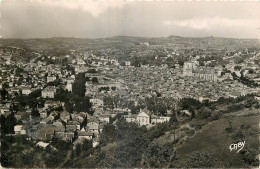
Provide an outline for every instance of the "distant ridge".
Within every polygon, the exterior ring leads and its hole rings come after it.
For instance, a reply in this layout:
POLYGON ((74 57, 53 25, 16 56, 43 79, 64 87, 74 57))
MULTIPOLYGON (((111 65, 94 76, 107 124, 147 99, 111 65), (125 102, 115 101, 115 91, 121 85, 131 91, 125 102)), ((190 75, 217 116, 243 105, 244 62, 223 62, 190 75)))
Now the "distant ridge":
POLYGON ((163 37, 151 37, 133 36, 128 36, 120 35, 118 36, 107 37, 95 38, 75 37, 56 37, 38 38, 6 38, 3 36, 0 40, 43 40, 47 39, 62 40, 99 40, 107 40, 112 39, 110 40, 117 39, 122 39, 120 40, 127 39, 131 40, 136 39, 225 39, 242 40, 260 40, 260 39, 254 38, 242 38, 224 37, 217 37, 213 36, 201 37, 191 37, 172 35, 167 36, 163 37))

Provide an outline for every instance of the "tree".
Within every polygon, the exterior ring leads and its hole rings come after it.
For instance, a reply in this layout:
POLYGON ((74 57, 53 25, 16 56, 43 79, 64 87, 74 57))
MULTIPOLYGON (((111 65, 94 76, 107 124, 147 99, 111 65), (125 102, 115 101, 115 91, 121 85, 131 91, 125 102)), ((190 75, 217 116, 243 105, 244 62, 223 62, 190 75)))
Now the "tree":
POLYGON ((203 153, 196 151, 194 152, 192 152, 192 153, 187 161, 185 168, 187 167, 188 168, 207 168, 218 167, 218 163, 216 159, 215 159, 213 154, 207 153, 203 153))
POLYGON ((92 147, 92 142, 89 140, 87 140, 85 139, 82 144, 81 147, 81 148, 83 151, 87 151, 91 149, 92 149, 93 145, 92 147))
POLYGON ((169 122, 174 128, 174 142, 175 140, 175 130, 177 126, 178 121, 176 116, 176 112, 173 108, 172 112, 171 117, 169 121, 169 122))
POLYGON ((173 108, 172 112, 171 117, 169 121, 170 124, 172 125, 176 125, 178 121, 176 116, 176 112, 173 108))
POLYGON ((23 71, 23 69, 19 68, 17 68, 15 74, 15 76, 19 77, 20 75, 23 71))
POLYGON ((6 89, 4 88, 0 91, 2 100, 5 100, 7 97, 8 93, 6 89))
POLYGON ((40 114, 38 110, 34 108, 33 107, 31 114, 32 117, 40 117, 40 114))
POLYGON ((81 146, 82 145, 78 144, 77 143, 75 151, 77 156, 79 156, 81 153, 81 146))
POLYGON ((73 111, 73 104, 68 101, 66 101, 64 106, 65 106, 66 111, 72 113, 73 111))
POLYGON ((123 120, 119 120, 117 123, 117 135, 116 140, 118 140, 116 146, 115 150, 114 157, 118 162, 118 163, 116 167, 125 167, 123 168, 130 167, 137 167, 141 165, 142 158, 142 154, 146 148, 149 143, 149 141, 147 138, 146 132, 146 128, 144 127, 139 128, 136 124, 132 123, 127 123, 123 120))
POLYGON ((67 152, 65 151, 55 151, 51 153, 50 153, 48 157, 46 158, 45 159, 45 163, 47 167, 51 168, 59 166, 64 160, 66 158, 67 154, 67 152))
POLYGON ((173 160, 175 156, 176 152, 175 149, 171 143, 167 143, 163 144, 157 143, 152 142, 145 151, 143 157, 142 165, 146 168, 157 168, 168 167, 173 160))
POLYGON ((242 67, 243 66, 235 66, 234 68, 235 70, 239 70, 240 71, 242 67))
POLYGON ((251 68, 248 72, 249 74, 253 74, 254 72, 251 68))
POLYGON ((253 167, 259 166, 259 161, 257 157, 258 153, 255 150, 248 148, 244 150, 239 151, 241 152, 240 153, 245 164, 246 164, 245 167, 251 167, 255 166, 253 167))
POLYGON ((98 78, 97 77, 93 77, 92 80, 93 83, 98 83, 98 78))
POLYGON ((75 102, 75 106, 74 106, 73 110, 79 112, 86 112, 90 111, 92 104, 91 105, 89 97, 84 97, 82 98, 78 98, 74 101, 77 101, 75 102))
POLYGON ((106 124, 108 125, 105 125, 100 136, 100 143, 103 144, 111 143, 115 141, 116 135, 116 131, 115 126, 111 124, 106 124))
POLYGON ((199 101, 192 98, 185 98, 181 99, 178 103, 178 107, 180 107, 180 109, 185 110, 189 110, 190 106, 191 107, 197 110, 201 107, 201 103, 199 101))
POLYGON ((211 114, 210 110, 206 109, 202 109, 198 111, 198 117, 201 119, 206 119, 211 116, 211 114))
POLYGON ((62 140, 55 138, 51 143, 51 145, 58 149, 60 151, 67 151, 73 148, 71 147, 73 146, 72 143, 71 143, 67 141, 62 140))
POLYGON ((5 134, 9 134, 14 133, 14 126, 16 125, 17 121, 14 116, 14 113, 13 112, 6 117, 8 118, 4 118, 4 116, 1 116, 1 128, 3 132, 2 134, 7 133, 5 134))
POLYGON ((85 85, 86 81, 85 74, 83 73, 79 73, 76 77, 75 81, 72 86, 72 94, 75 96, 80 97, 84 97, 85 95, 85 90, 86 92, 85 85))
POLYGON ((53 99, 64 102, 68 101, 71 96, 71 95, 68 91, 61 88, 59 88, 56 93, 55 96, 55 98, 53 99))

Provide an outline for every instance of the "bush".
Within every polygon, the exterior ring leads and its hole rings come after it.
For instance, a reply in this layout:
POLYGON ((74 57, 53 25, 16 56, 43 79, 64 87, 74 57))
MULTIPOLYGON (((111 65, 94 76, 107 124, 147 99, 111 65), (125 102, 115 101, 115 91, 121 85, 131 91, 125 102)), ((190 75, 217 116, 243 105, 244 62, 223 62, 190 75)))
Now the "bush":
POLYGON ((250 167, 255 166, 253 167, 258 166, 259 166, 259 161, 257 157, 258 153, 255 150, 251 149, 247 149, 245 150, 241 150, 240 153, 242 156, 242 158, 245 164, 245 167, 252 166, 250 167))
POLYGON ((175 157, 175 149, 171 143, 164 144, 156 143, 151 143, 148 147, 144 153, 144 159, 142 163, 143 166, 149 168, 159 168, 166 167, 172 162, 175 157))
POLYGON ((220 113, 215 113, 211 116, 210 120, 213 121, 220 119, 221 115, 220 113))
POLYGON ((190 125, 192 128, 198 129, 202 129, 202 125, 203 126, 207 123, 204 121, 193 121, 195 122, 191 122, 190 125))
POLYGON ((211 112, 208 110, 204 110, 206 109, 198 111, 198 117, 201 119, 206 119, 210 117, 211 116, 211 112))
POLYGON ((238 141, 243 141, 245 138, 245 133, 241 130, 239 130, 235 132, 232 137, 235 141, 240 142, 238 141))
POLYGON ((218 165, 218 163, 216 159, 215 159, 213 154, 207 153, 193 152, 190 156, 186 164, 186 167, 189 168, 204 168, 217 167, 218 165))

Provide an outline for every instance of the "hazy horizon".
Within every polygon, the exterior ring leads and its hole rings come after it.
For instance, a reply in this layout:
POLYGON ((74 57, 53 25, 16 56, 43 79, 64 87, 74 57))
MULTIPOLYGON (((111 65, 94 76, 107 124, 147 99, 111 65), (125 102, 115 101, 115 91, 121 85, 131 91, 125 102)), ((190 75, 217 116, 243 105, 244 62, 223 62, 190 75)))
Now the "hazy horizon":
POLYGON ((147 38, 155 38, 173 36, 201 38, 206 37, 215 37, 245 39, 260 39, 260 7, 259 3, 254 1, 248 2, 176 2, 164 1, 166 2, 122 1, 53 1, 48 0, 44 1, 35 1, 31 2, 21 1, 1 1, 1 36, 5 39, 27 39, 50 38, 57 37, 74 38, 91 39, 108 38, 118 36, 140 37, 147 38))
POLYGON ((5 40, 4 39, 8 40, 9 39, 9 40, 16 39, 22 40, 37 39, 43 39, 60 38, 77 39, 89 39, 93 40, 98 39, 106 39, 120 37, 138 38, 169 38, 171 36, 183 38, 215 38, 232 39, 237 39, 248 40, 246 39, 251 40, 260 40, 260 38, 243 38, 227 37, 223 37, 207 36, 199 36, 201 37, 197 36, 198 37, 192 36, 181 36, 177 35, 161 36, 154 37, 150 36, 152 37, 145 36, 147 37, 143 36, 136 36, 120 35, 114 35, 116 36, 104 37, 96 38, 80 37, 65 37, 67 36, 60 37, 62 36, 56 37, 42 37, 36 38, 38 37, 34 38, 7 38, 4 37, 0 38, 1 41, 1 39, 5 40))

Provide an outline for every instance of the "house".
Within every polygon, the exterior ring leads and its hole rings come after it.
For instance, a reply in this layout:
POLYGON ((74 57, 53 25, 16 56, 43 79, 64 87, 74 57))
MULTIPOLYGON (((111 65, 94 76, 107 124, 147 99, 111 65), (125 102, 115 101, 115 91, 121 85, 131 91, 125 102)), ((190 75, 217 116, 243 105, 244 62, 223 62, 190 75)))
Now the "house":
POLYGON ((99 124, 96 122, 92 121, 92 122, 87 123, 87 131, 91 131, 92 132, 96 135, 100 134, 99 133, 99 124))
POLYGON ((6 117, 10 114, 12 113, 8 110, 10 109, 4 105, 2 105, 1 107, 0 105, 0 109, 1 115, 4 115, 6 117))
POLYGON ((66 123, 71 119, 71 117, 69 112, 63 112, 61 113, 60 114, 60 119, 66 123))
POLYGON ((56 76, 47 76, 47 83, 52 82, 56 80, 56 76))
POLYGON ((135 115, 126 115, 125 118, 126 122, 136 122, 137 116, 135 115))
POLYGON ((40 124, 50 124, 54 119, 54 117, 53 116, 49 116, 46 118, 41 121, 40 120, 40 124))
POLYGON ((71 117, 73 121, 78 121, 76 122, 82 123, 86 117, 86 114, 84 112, 80 112, 80 114, 71 114, 71 117))
POLYGON ((105 122, 109 123, 110 121, 110 115, 106 114, 101 114, 103 115, 99 115, 99 117, 98 117, 101 122, 105 122))
POLYGON ((201 96, 200 95, 199 100, 201 103, 205 101, 209 101, 211 99, 207 96, 201 96))
POLYGON ((21 120, 23 115, 26 113, 24 112, 19 111, 14 115, 17 121, 21 120))
POLYGON ((241 92, 237 91, 232 91, 234 92, 231 92, 229 96, 233 98, 236 98, 241 96, 241 92))
POLYGON ((37 143, 36 146, 42 147, 44 150, 49 144, 50 143, 45 143, 41 141, 37 143))
POLYGON ((46 141, 52 141, 53 137, 54 137, 54 133, 55 133, 54 127, 50 127, 49 125, 47 126, 46 126, 42 128, 40 128, 39 132, 38 130, 37 140, 46 141))
POLYGON ((94 134, 94 133, 90 131, 86 132, 88 131, 80 131, 78 134, 78 138, 81 139, 86 139, 91 140, 93 138, 94 134))
POLYGON ((102 107, 104 103, 103 104, 103 100, 94 98, 95 99, 90 99, 90 103, 92 103, 92 105, 94 108, 97 107, 102 107))
POLYGON ((130 63, 132 62, 128 61, 123 62, 125 63, 125 66, 130 66, 132 64, 130 63))
POLYGON ((27 87, 23 87, 25 88, 22 88, 22 94, 27 95, 29 95, 31 93, 31 89, 27 87))
POLYGON ((80 122, 76 121, 71 121, 67 122, 66 126, 66 130, 73 131, 80 130, 80 122))
POLYGON ((159 119, 161 118, 155 115, 152 115, 151 118, 151 123, 153 124, 162 123, 163 122, 162 119, 159 119))
POLYGON ((41 92, 43 98, 54 98, 54 96, 56 92, 56 88, 53 86, 47 86, 46 88, 42 90, 42 94, 41 92))
POLYGON ((44 103, 44 107, 47 108, 51 107, 56 108, 60 106, 61 106, 61 102, 59 101, 54 101, 48 100, 44 103))
POLYGON ((63 138, 61 139, 63 140, 72 142, 75 136, 75 132, 70 131, 65 133, 63 138))
POLYGON ((63 127, 63 123, 62 123, 61 119, 59 119, 54 122, 53 123, 54 126, 59 127, 63 127))
POLYGON ((55 128, 54 131, 55 131, 54 134, 55 137, 61 139, 65 136, 65 127, 61 126, 59 126, 55 128))
POLYGON ((22 125, 16 125, 15 127, 14 125, 14 130, 15 134, 21 134, 21 131, 23 127, 22 125))
POLYGON ((137 116, 137 123, 141 126, 145 126, 149 124, 150 124, 150 113, 148 109, 142 109, 144 110, 140 110, 140 112, 137 116))
POLYGON ((40 118, 43 119, 47 118, 47 111, 44 111, 40 112, 40 118))

